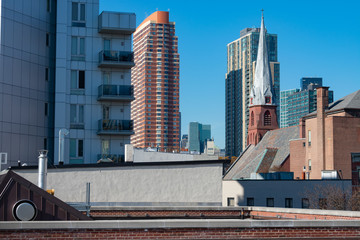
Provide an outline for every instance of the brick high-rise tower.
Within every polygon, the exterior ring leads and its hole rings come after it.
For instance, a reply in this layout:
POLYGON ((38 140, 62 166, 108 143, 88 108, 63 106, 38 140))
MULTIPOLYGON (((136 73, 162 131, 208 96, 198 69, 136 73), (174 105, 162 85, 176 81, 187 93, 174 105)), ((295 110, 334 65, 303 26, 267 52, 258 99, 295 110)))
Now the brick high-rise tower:
POLYGON ((264 22, 264 17, 262 16, 257 58, 255 70, 255 74, 253 86, 250 93, 250 104, 249 111, 250 119, 248 127, 248 132, 247 143, 256 145, 262 138, 267 131, 272 130, 278 128, 275 99, 274 96, 270 68, 268 53, 267 49, 265 29, 264 22))
POLYGON ((179 66, 178 39, 175 35, 175 22, 169 22, 169 12, 157 11, 152 14, 148 17, 139 25, 134 34, 134 50, 135 66, 132 70, 132 83, 134 87, 135 100, 131 103, 131 116, 134 122, 134 128, 135 134, 131 136, 131 143, 136 147, 144 148, 147 147, 158 147, 160 151, 179 151, 180 120, 179 105, 179 66))

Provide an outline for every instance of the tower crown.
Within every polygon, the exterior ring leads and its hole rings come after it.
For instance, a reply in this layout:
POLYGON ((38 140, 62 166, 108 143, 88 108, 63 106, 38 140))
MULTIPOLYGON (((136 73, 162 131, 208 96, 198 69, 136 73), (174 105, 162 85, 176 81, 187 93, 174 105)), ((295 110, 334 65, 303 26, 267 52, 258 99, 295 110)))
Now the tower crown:
POLYGON ((267 49, 265 28, 264 21, 264 17, 262 13, 261 29, 260 30, 258 50, 255 71, 255 75, 253 85, 251 89, 250 96, 250 106, 255 105, 275 105, 273 95, 272 82, 270 68, 268 53, 267 49))

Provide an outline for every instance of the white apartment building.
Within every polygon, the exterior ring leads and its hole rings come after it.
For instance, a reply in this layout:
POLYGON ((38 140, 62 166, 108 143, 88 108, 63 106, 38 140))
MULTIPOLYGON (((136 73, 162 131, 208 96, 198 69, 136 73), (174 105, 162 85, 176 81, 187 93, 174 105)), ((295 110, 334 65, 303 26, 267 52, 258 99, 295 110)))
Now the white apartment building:
POLYGON ((123 161, 124 145, 130 142, 130 136, 133 132, 132 123, 130 119, 130 103, 134 98, 131 83, 131 69, 134 65, 133 55, 131 51, 132 41, 131 34, 136 30, 136 16, 132 13, 106 12, 99 13, 99 0, 1 0, 1 14, 0 85, 0 152, 3 159, 6 154, 8 165, 16 165, 18 160, 28 164, 37 164, 38 149, 48 149, 50 162, 58 164, 59 130, 65 128, 70 132, 65 138, 64 164, 87 163, 94 163, 101 159, 109 158, 115 161, 123 161))

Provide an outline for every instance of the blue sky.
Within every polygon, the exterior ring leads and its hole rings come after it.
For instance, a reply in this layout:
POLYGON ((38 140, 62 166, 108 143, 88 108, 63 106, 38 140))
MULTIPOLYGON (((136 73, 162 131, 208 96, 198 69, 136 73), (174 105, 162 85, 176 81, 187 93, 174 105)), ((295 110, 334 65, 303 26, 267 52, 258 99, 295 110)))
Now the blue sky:
POLYGON ((180 68, 180 110, 182 114, 182 133, 188 133, 188 123, 194 121, 212 125, 212 135, 220 148, 225 148, 225 90, 226 56, 226 45, 239 37, 240 30, 249 27, 260 27, 261 15, 260 9, 264 9, 265 23, 268 32, 278 34, 278 59, 280 63, 280 80, 281 90, 299 88, 299 81, 301 77, 312 76, 323 77, 323 83, 334 91, 334 98, 337 99, 360 89, 360 0, 326 1, 292 1, 241 1, 237 0, 225 1, 216 1, 160 0, 156 1, 144 0, 100 0, 100 11, 104 10, 136 13, 137 26, 148 16, 157 10, 164 11, 170 11, 170 21, 176 22, 176 34, 179 38, 180 68))

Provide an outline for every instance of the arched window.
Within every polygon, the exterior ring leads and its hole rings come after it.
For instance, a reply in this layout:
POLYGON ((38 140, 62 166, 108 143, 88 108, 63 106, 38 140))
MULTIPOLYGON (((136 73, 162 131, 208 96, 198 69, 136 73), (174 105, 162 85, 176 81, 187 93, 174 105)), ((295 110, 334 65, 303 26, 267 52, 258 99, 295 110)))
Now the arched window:
POLYGON ((270 126, 271 124, 271 115, 269 111, 267 110, 264 115, 264 126, 270 126))
POLYGON ((255 125, 254 124, 254 113, 252 110, 251 115, 251 126, 255 125))

